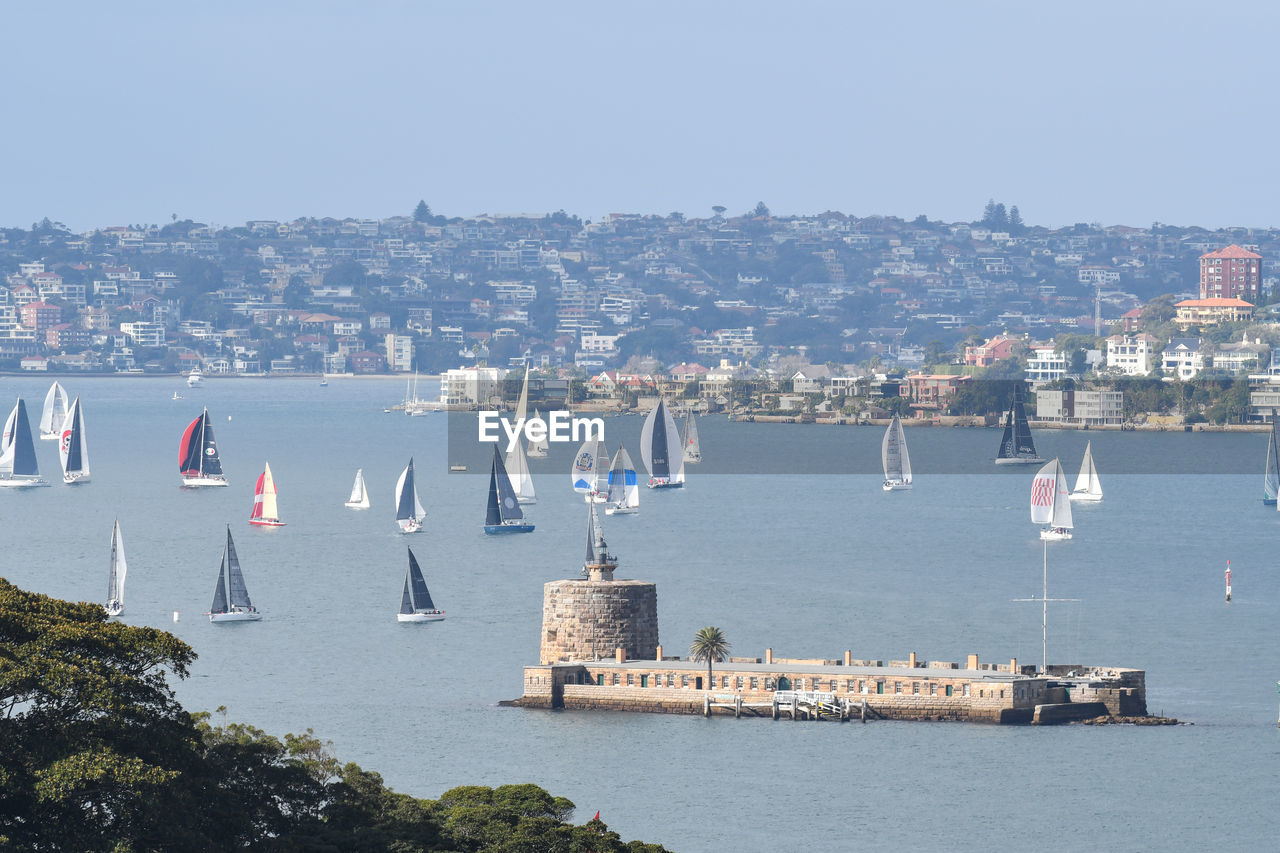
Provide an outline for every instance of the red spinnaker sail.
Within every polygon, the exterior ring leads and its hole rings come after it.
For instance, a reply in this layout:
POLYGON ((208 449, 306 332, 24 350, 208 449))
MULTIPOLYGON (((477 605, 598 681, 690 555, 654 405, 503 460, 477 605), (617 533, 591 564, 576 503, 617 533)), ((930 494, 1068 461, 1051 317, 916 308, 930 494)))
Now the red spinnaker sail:
POLYGON ((199 472, 198 465, 199 453, 192 454, 192 445, 193 437, 203 418, 203 414, 194 419, 186 429, 180 442, 179 459, 180 473, 189 476, 198 476, 199 472), (195 469, 190 467, 194 461, 195 469))
POLYGON ((263 518, 263 496, 265 476, 265 472, 258 477, 255 489, 255 499, 251 514, 251 519, 263 518))

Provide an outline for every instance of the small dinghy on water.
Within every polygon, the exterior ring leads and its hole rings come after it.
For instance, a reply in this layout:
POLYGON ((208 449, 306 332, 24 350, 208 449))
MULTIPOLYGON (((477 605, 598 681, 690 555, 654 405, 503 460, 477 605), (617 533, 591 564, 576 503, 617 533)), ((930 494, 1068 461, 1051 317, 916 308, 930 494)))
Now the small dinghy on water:
POLYGON ((700 443, 699 434, 694 414, 691 410, 685 419, 685 429, 683 437, 683 460, 685 464, 698 464, 701 460, 700 443))
POLYGON ((605 515, 632 514, 638 512, 639 498, 638 477, 630 457, 624 447, 620 447, 611 464, 608 476, 608 491, 605 507, 605 515))
POLYGON ((1026 415, 1021 387, 1017 387, 1006 420, 1001 442, 995 464, 1025 464, 1038 463, 1043 461, 1037 454, 1026 415))
POLYGON ((402 602, 396 619, 400 622, 431 622, 440 621, 445 618, 445 611, 436 609, 417 561, 411 549, 408 549, 408 567, 402 593, 402 602))
POLYGON ((349 497, 345 504, 346 507, 354 509, 368 509, 370 506, 369 496, 365 483, 362 469, 358 469, 356 473, 349 497))
POLYGON ((25 488, 49 485, 39 474, 34 443, 24 401, 19 397, 6 422, 2 441, 3 451, 0 455, 0 487, 25 488))
POLYGON ((127 569, 127 565, 118 520, 116 518, 111 539, 108 592, 105 608, 108 615, 113 617, 121 614, 124 606, 124 588, 127 569))
POLYGON ((224 487, 229 484, 223 472, 210 418, 206 407, 199 416, 188 425, 180 442, 179 456, 182 485, 189 488, 204 487, 224 487))
POLYGON ((884 474, 883 491, 912 489, 912 471, 903 428, 899 416, 895 413, 882 439, 882 465, 884 474))
POLYGON ((228 525, 226 543, 219 571, 218 579, 212 606, 208 614, 210 621, 215 623, 230 622, 261 621, 262 615, 252 603, 249 597, 229 526, 228 525))
POLYGON ((659 401, 646 418, 641 433, 641 453, 642 461, 649 474, 648 488, 681 488, 684 483, 684 453, 676 447, 680 439, 673 416, 663 400, 659 401))
POLYGON ((269 463, 265 463, 263 472, 258 479, 255 489, 254 505, 251 511, 250 524, 263 527, 279 527, 284 526, 284 522, 280 521, 277 502, 277 491, 269 463))
POLYGON ((419 532, 426 514, 417 495, 414 479, 414 465, 412 456, 407 466, 401 474, 397 482, 395 491, 396 513, 396 520, 401 532, 407 534, 419 532))
POLYGON ((1100 482, 1091 452, 1091 442, 1087 442, 1081 468, 1070 496, 1070 500, 1092 502, 1102 501, 1103 494, 1100 482))
POLYGON ((1073 524, 1070 496, 1067 489, 1065 474, 1059 460, 1055 458, 1040 469, 1033 480, 1030 497, 1031 518, 1034 523, 1048 525, 1040 532, 1040 538, 1046 541, 1071 540, 1073 524))
POLYGON ((41 440, 56 440, 60 438, 62 426, 69 411, 68 396, 65 390, 56 380, 50 388, 45 398, 39 426, 41 440))
POLYGON ((487 534, 522 533, 532 532, 535 526, 526 520, 496 445, 494 447, 486 517, 483 530, 487 534))
POLYGON ((73 484, 89 482, 90 477, 90 468, 84 426, 83 412, 79 397, 76 396, 62 426, 59 454, 64 483, 73 484))

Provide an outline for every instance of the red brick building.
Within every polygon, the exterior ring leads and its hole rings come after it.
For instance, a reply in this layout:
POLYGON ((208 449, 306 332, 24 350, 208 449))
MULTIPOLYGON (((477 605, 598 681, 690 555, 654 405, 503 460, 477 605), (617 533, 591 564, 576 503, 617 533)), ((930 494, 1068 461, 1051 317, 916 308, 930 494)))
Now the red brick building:
POLYGON ((37 339, 44 339, 48 329, 61 323, 62 307, 41 301, 36 301, 22 305, 19 310, 20 322, 25 328, 35 331, 37 339))
POLYGON ((1233 244, 1225 248, 1207 253, 1200 257, 1199 291, 1200 299, 1217 298, 1239 298, 1256 305, 1260 294, 1261 255, 1233 244))

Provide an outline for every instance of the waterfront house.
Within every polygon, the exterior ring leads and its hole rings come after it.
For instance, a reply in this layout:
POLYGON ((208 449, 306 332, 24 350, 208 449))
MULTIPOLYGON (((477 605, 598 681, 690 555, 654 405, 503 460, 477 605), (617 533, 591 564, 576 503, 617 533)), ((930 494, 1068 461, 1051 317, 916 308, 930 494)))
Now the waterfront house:
POLYGON ((1191 299, 1178 302, 1175 306, 1176 310, 1175 323, 1184 331, 1194 326, 1218 325, 1222 323, 1247 321, 1252 317, 1254 306, 1242 299, 1235 297, 1212 297, 1203 299, 1191 299))
POLYGON ((1161 370, 1167 376, 1185 381, 1192 379, 1205 368, 1205 358, 1201 351, 1202 341, 1198 338, 1173 338, 1162 352, 1161 370))
POLYGON ((1156 338, 1146 333, 1140 333, 1136 335, 1113 335, 1106 339, 1106 367, 1111 372, 1131 376, 1145 376, 1150 373, 1155 361, 1155 347, 1158 342, 1156 338))
POLYGON ((979 346, 965 346, 965 364, 980 367, 988 367, 997 362, 1013 356, 1017 347, 1023 342, 1019 339, 1010 337, 1006 333, 994 336, 979 346))

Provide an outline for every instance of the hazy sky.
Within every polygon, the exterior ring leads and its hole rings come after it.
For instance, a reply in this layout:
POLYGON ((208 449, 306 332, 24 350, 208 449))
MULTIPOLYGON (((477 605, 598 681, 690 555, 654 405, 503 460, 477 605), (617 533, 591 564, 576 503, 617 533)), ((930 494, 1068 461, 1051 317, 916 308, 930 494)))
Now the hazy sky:
POLYGON ((617 212, 708 214, 715 203, 739 214, 763 199, 776 214, 841 212, 976 219, 989 197, 1018 207, 1028 223, 1273 225, 1277 164, 1275 92, 1280 6, 1269 3, 1100 2, 836 3, 789 2, 586 2, 136 3, 26 3, 7 6, 1 46, 0 225, 28 226, 45 215, 77 229, 180 217, 221 224, 312 215, 380 217, 410 212, 420 197, 448 216, 564 210, 589 218, 617 212))

